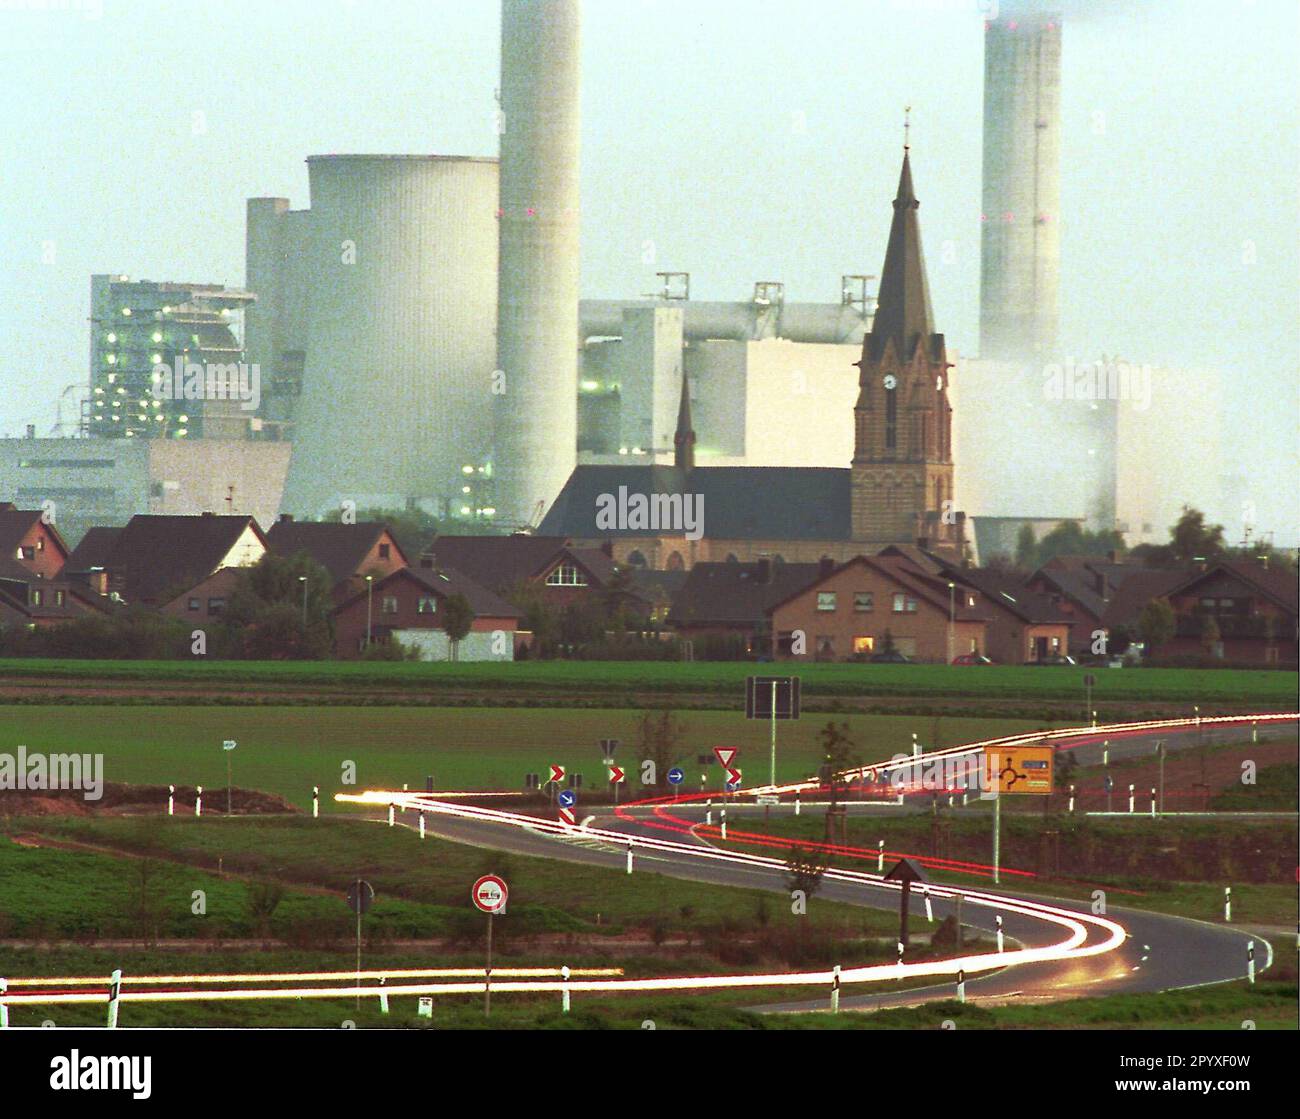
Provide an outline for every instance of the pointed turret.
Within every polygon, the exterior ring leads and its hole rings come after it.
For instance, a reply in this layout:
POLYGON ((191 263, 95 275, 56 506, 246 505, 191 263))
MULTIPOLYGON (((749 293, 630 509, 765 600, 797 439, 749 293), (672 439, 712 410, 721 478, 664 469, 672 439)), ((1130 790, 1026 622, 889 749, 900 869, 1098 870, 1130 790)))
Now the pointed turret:
POLYGON ((933 317, 922 250, 918 216, 919 203, 913 189, 909 155, 905 149, 886 254, 879 287, 877 307, 871 332, 865 341, 865 357, 878 360, 890 338, 893 342, 900 361, 910 360, 919 341, 928 344, 934 332, 933 317))
POLYGON ((688 471, 694 469, 696 436, 692 426, 690 406, 689 383, 685 370, 683 369, 680 401, 676 432, 674 436, 674 467, 688 471))

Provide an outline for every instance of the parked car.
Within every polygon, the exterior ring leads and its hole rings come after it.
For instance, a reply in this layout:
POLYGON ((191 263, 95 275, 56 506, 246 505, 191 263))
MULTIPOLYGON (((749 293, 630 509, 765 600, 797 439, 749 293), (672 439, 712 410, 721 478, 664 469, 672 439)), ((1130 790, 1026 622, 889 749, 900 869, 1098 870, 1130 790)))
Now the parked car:
POLYGON ((988 657, 978 653, 966 653, 955 657, 952 662, 953 665, 991 665, 995 663, 988 657))
POLYGON ((913 663, 911 659, 897 650, 893 650, 888 652, 882 652, 874 654, 870 658, 870 663, 881 663, 908 664, 913 663))
POLYGON ((1057 666, 1072 666, 1078 664, 1074 657, 1054 654, 1040 659, 1028 661, 1026 665, 1057 666))

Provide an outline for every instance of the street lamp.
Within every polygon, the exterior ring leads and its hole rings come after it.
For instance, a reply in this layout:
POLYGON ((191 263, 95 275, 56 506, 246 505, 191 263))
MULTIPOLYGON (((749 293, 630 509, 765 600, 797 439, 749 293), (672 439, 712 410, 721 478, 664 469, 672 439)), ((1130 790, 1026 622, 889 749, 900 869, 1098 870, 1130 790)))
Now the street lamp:
POLYGON ((307 576, 301 574, 297 580, 302 584, 303 594, 302 619, 302 626, 305 634, 307 627, 307 606, 308 584, 307 576))
POLYGON ((950 608, 947 638, 947 660, 950 666, 954 659, 955 621, 955 583, 949 580, 948 585, 950 593, 950 608))
POLYGON ((367 584, 367 614, 366 637, 366 648, 371 644, 372 619, 372 607, 373 575, 366 575, 365 580, 367 584))

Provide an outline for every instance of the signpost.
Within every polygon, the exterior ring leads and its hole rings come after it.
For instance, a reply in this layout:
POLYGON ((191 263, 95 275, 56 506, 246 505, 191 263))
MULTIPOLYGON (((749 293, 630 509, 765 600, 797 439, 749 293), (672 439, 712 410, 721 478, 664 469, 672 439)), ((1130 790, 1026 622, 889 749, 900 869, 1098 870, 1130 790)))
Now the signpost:
POLYGON ((993 817, 993 879, 995 884, 1000 883, 1000 832, 1002 795, 1050 795, 1053 789, 1054 767, 1054 748, 1049 745, 985 747, 984 754, 985 788, 994 800, 993 817))
POLYGON ((921 866, 913 860, 902 857, 884 876, 884 881, 896 881, 901 883, 900 898, 900 930, 899 935, 900 957, 908 944, 908 921, 911 886, 914 882, 928 883, 928 878, 921 866))
POLYGON ((674 801, 678 795, 678 788, 684 780, 685 776, 684 771, 679 767, 672 767, 667 774, 667 780, 673 788, 674 801))
POLYGON ((613 763, 613 756, 620 743, 618 739, 607 738, 598 740, 604 763, 610 772, 609 780, 612 787, 614 805, 618 803, 618 786, 623 780, 624 771, 613 763))
MULTIPOLYGON (((356 916, 356 982, 359 990, 361 983, 361 918, 371 907, 376 893, 370 883, 362 879, 357 879, 347 890, 347 903, 356 916)), ((358 990, 355 1003, 360 1007, 360 995, 358 990)))
POLYGON ((733 767, 733 763, 739 751, 739 747, 714 747, 714 753, 724 770, 724 785, 728 787, 734 784, 738 788, 740 783, 741 771, 733 767))
POLYGON ((746 679, 746 719, 769 719, 771 726, 770 785, 776 786, 776 723, 778 719, 798 719, 800 715, 800 678, 792 676, 782 677, 769 677, 751 676, 746 679))
POLYGON ((485 1016, 490 1015, 490 980, 493 939, 493 923, 496 915, 504 912, 508 899, 508 888, 505 880, 493 873, 481 877, 472 885, 471 896, 474 904, 479 910, 487 915, 487 939, 485 977, 485 1016))
POLYGON ((226 754, 227 760, 227 815, 230 816, 232 812, 232 755, 237 745, 236 740, 223 740, 223 750, 226 754))

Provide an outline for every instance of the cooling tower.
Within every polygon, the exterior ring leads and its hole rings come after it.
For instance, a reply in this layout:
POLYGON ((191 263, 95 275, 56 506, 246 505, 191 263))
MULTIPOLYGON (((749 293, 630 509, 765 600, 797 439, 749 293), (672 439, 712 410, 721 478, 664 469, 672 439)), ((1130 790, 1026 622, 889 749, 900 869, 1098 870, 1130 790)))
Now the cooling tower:
POLYGON ((1059 16, 1017 15, 987 22, 985 38, 981 268, 981 358, 1001 360, 1024 360, 1054 354, 1058 341, 1061 22, 1059 16))
POLYGON ((283 509, 301 516, 318 515, 350 499, 360 507, 416 501, 441 508, 460 499, 462 466, 483 461, 490 448, 497 262, 497 162, 491 159, 438 156, 333 155, 308 158, 311 205, 304 244, 307 327, 306 359, 283 509))
POLYGON ((579 0, 502 0, 502 21, 498 324, 497 363, 503 377, 496 398, 494 466, 498 515, 508 523, 531 522, 539 500, 549 506, 569 477, 576 462, 579 264, 579 71, 580 27, 579 0))

